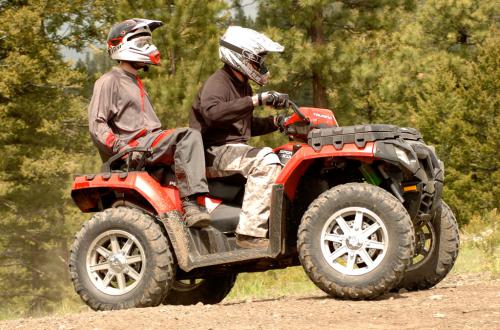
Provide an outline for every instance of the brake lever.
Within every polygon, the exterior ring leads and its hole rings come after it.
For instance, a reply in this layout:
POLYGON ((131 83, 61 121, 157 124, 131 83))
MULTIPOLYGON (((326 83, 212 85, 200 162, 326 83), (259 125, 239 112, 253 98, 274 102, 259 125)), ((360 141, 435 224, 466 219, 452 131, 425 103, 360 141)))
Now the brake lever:
POLYGON ((311 123, 310 122, 310 120, 301 112, 299 108, 293 101, 289 100, 289 104, 294 112, 307 124, 311 123))

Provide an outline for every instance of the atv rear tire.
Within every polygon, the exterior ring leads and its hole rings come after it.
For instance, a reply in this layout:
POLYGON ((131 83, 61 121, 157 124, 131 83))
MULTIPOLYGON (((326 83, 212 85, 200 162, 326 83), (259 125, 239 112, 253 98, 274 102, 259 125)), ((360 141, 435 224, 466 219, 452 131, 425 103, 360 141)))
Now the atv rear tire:
POLYGON ((94 310, 110 310, 156 306, 160 304, 174 279, 173 260, 168 243, 159 226, 152 217, 137 209, 124 207, 106 209, 94 215, 89 221, 85 222, 81 230, 76 236, 71 250, 69 266, 72 280, 76 291, 81 297, 84 302, 94 310))
POLYGON ((406 272, 402 281, 398 286, 399 289, 404 288, 410 291, 428 289, 439 283, 449 272, 452 268, 458 255, 459 247, 459 237, 458 224, 452 211, 446 203, 442 202, 442 209, 440 218, 435 219, 431 222, 423 223, 415 229, 417 242, 416 254, 406 272))
POLYGON ((215 304, 219 303, 227 296, 234 285, 238 274, 231 274, 225 276, 211 277, 203 279, 179 281, 178 280, 174 281, 173 285, 166 298, 164 299, 163 304, 168 305, 193 305, 200 302, 204 304, 215 304))
POLYGON ((301 221, 298 237, 299 258, 308 276, 322 290, 335 297, 353 299, 372 299, 390 290, 400 282, 413 255, 414 247, 414 235, 412 223, 406 209, 394 196, 379 187, 362 183, 350 183, 337 186, 325 192, 312 202, 301 221))

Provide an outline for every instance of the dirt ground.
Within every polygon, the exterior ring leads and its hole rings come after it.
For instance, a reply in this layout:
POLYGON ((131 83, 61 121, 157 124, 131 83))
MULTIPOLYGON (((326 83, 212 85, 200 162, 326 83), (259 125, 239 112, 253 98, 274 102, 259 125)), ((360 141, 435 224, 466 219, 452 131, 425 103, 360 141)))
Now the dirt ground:
POLYGON ((0 329, 183 329, 316 329, 330 327, 337 329, 470 329, 500 329, 500 280, 492 280, 478 274, 451 275, 435 288, 426 291, 390 293, 374 301, 344 301, 332 299, 319 292, 306 296, 291 296, 272 299, 222 303, 218 305, 164 306, 153 308, 106 312, 85 312, 71 315, 4 321, 0 322, 0 329))

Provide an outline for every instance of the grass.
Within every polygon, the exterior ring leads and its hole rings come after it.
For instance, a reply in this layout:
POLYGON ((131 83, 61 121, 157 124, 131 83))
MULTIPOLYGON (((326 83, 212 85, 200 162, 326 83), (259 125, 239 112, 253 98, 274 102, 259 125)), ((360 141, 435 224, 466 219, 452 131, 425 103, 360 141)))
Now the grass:
POLYGON ((298 295, 321 291, 309 280, 302 267, 298 266, 280 270, 272 270, 262 273, 244 273, 239 275, 235 285, 226 299, 227 300, 235 300, 258 299, 275 298, 288 295, 298 295))
POLYGON ((497 209, 494 209, 482 216, 473 216, 469 223, 461 229, 461 245, 458 259, 454 268, 454 272, 489 272, 495 277, 500 277, 500 214, 497 213, 497 209))

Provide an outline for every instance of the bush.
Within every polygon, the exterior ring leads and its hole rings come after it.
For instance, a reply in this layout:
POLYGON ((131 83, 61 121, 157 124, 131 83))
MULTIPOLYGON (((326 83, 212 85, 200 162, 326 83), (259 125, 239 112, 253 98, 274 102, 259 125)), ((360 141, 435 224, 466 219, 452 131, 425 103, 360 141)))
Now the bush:
MULTIPOLYGON (((480 254, 479 258, 483 259, 481 267, 483 271, 489 271, 496 276, 500 276, 500 216, 497 211, 497 209, 493 209, 483 216, 473 216, 468 224, 463 229, 462 249, 464 253, 471 250, 478 250, 480 254)), ((473 258, 478 258, 478 253, 473 254, 473 258)))

